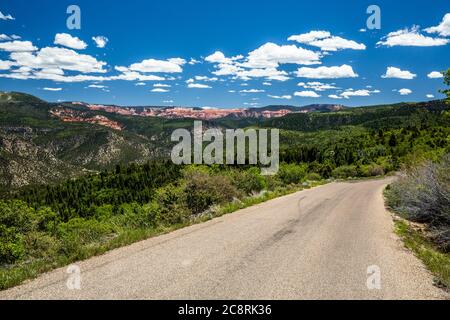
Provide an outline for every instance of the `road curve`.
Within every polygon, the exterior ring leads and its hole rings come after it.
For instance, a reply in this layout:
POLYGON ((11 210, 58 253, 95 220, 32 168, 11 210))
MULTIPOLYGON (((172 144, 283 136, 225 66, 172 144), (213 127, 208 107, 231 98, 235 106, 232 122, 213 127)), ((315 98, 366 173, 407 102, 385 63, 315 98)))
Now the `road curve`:
POLYGON ((69 290, 66 284, 68 277, 67 268, 61 268, 43 275, 20 286, 0 292, 0 299, 447 299, 448 295, 432 285, 432 277, 425 269, 419 260, 404 248, 400 240, 394 235, 392 219, 384 206, 382 191, 390 179, 348 183, 333 183, 283 197, 215 219, 112 251, 77 264, 81 271, 81 290, 69 290), (380 273, 380 289, 367 288, 368 270, 369 266, 378 266, 380 273))

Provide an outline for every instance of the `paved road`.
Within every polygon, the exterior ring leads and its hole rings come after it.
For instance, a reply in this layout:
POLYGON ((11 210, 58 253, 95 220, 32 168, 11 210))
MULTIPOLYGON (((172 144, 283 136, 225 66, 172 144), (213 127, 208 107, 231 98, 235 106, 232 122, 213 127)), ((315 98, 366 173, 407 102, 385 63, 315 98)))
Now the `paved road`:
POLYGON ((200 224, 131 245, 79 263, 82 281, 80 290, 68 290, 66 284, 68 275, 65 268, 55 270, 21 286, 0 293, 0 298, 27 299, 229 299, 414 299, 449 298, 441 290, 432 286, 432 277, 415 257, 404 249, 402 244, 392 231, 393 224, 390 216, 385 210, 381 192, 390 179, 350 183, 333 183, 287 196, 200 224), (368 289, 367 280, 370 275, 367 271, 369 266, 379 266, 381 289, 368 289))

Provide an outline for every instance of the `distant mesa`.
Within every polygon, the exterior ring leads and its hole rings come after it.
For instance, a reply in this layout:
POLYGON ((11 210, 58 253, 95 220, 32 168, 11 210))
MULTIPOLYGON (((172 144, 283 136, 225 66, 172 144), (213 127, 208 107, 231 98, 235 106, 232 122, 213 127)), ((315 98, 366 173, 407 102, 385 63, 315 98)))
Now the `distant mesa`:
MULTIPOLYGON (((342 105, 326 104, 318 104, 301 107, 286 105, 274 105, 258 108, 226 109, 201 108, 183 107, 161 107, 157 106, 125 107, 112 105, 84 104, 89 109, 93 111, 105 111, 105 112, 131 116, 156 117, 171 119, 191 118, 201 120, 211 120, 229 117, 236 118, 266 118, 266 119, 283 117, 288 114, 295 113, 326 112, 331 112, 343 110, 348 108, 342 105)), ((77 102, 72 103, 76 105, 83 105, 83 103, 77 102)))
POLYGON ((115 121, 113 121, 102 115, 96 115, 90 116, 85 113, 70 109, 62 108, 58 108, 50 111, 51 114, 59 119, 64 122, 82 122, 104 126, 112 129, 121 131, 123 129, 121 124, 115 121))

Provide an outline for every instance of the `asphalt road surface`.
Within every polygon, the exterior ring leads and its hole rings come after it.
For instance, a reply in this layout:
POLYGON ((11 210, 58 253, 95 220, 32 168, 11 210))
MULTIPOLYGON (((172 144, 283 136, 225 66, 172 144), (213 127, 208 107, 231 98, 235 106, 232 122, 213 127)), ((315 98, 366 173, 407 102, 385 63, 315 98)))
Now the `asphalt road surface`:
POLYGON ((80 289, 68 289, 67 283, 76 284, 73 277, 66 273, 67 267, 52 271, 22 285, 0 293, 0 299, 445 299, 449 297, 444 291, 433 286, 433 278, 414 255, 406 250, 394 232, 391 215, 385 210, 382 194, 383 188, 390 182, 390 178, 351 183, 334 183, 289 195, 206 222, 121 248, 76 264, 80 269, 80 289))

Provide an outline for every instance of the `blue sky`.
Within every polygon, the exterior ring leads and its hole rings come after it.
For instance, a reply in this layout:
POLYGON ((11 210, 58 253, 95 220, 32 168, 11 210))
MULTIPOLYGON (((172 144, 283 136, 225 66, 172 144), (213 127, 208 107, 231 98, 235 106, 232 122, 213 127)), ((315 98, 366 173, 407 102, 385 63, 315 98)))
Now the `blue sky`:
POLYGON ((255 107, 273 104, 307 105, 313 103, 336 103, 354 106, 405 101, 423 101, 441 97, 442 79, 435 72, 449 68, 450 46, 450 2, 446 0, 420 1, 312 1, 164 1, 53 1, 5 0, 0 3, 0 90, 28 92, 50 101, 66 100, 125 105, 174 105, 231 108, 255 107), (81 10, 81 30, 67 29, 67 7, 75 3, 81 10), (366 24, 369 15, 365 11, 373 3, 381 8, 381 29, 369 30, 366 24), (106 44, 92 38, 107 39, 106 44))

